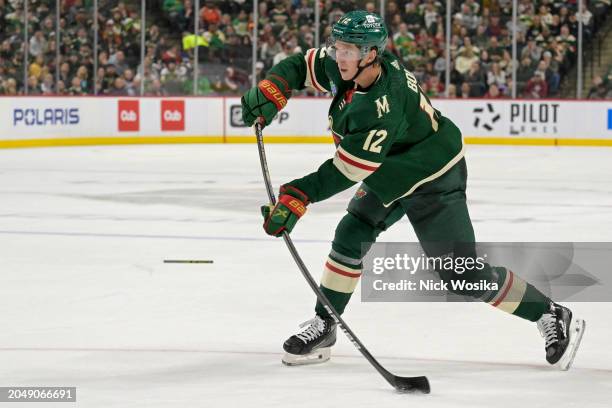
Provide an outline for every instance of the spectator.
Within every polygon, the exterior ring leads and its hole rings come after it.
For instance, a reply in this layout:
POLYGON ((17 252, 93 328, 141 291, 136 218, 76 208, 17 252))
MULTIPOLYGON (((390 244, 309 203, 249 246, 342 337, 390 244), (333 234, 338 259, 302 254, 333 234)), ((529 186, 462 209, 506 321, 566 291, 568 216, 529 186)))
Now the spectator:
POLYGON ((28 69, 29 76, 33 76, 37 78, 37 79, 41 78, 41 76, 42 70, 45 65, 44 63, 44 59, 42 55, 38 55, 35 59, 30 65, 28 69))
POLYGON ((521 55, 521 59, 528 58, 534 61, 540 61, 542 54, 542 49, 535 43, 535 39, 529 39, 527 43, 527 47, 523 48, 521 55))
POLYGON ((497 61, 501 60, 503 56, 504 50, 505 52, 505 47, 499 43, 498 38, 497 36, 492 36, 487 47, 488 52, 492 60, 497 61))
POLYGON ((489 86, 494 85, 499 89, 500 88, 503 90, 506 86, 506 73, 503 71, 498 63, 493 63, 491 66, 491 70, 487 72, 487 83, 489 86))
POLYGON ((585 36, 590 39, 591 35, 593 19, 593 14, 589 10, 584 2, 582 2, 580 11, 576 15, 577 20, 582 21, 583 27, 584 32, 585 30, 585 36))
POLYGON ((481 49, 485 49, 488 45, 490 40, 489 36, 486 33, 486 26, 482 24, 479 24, 476 30, 476 33, 473 38, 473 44, 477 47, 481 49))
POLYGON ((607 95, 607 88, 605 83, 601 76, 598 75, 593 77, 592 83, 592 87, 590 89, 588 93, 588 99, 605 99, 607 95))
POLYGON ((410 58, 410 54, 414 52, 415 42, 415 38, 413 34, 408 31, 408 25, 405 23, 401 23, 399 27, 399 31, 393 35, 393 43, 399 53, 400 56, 403 61, 407 63, 410 58))
POLYGON ((114 80, 112 89, 110 89, 109 94, 109 95, 118 96, 127 96, 128 94, 126 87, 125 81, 122 77, 118 77, 114 80))
POLYGON ((314 20, 314 13, 315 11, 313 5, 310 0, 300 0, 300 4, 295 8, 295 13, 298 17, 298 24, 301 26, 309 23, 314 20))
MULTIPOLYGON (((89 45, 90 42, 88 36, 87 37, 87 32, 84 27, 82 27, 78 29, 77 36, 74 42, 75 43, 75 47, 79 49, 83 46, 85 45, 89 45)), ((53 49, 55 47, 48 47, 53 49)))
POLYGON ((500 22, 500 16, 498 15, 491 15, 489 19, 489 23, 486 30, 486 34, 491 37, 494 36, 498 37, 502 35, 503 30, 504 30, 500 22))
MULTIPOLYGON (((437 20, 439 16, 440 16, 433 3, 432 2, 428 2, 425 6, 424 15, 423 14, 425 26, 427 28, 428 32, 432 26, 437 20)), ((393 4, 397 7, 395 3, 393 2, 389 4, 393 4)))
POLYGON ((528 82, 525 88, 524 96, 528 98, 535 98, 539 99, 542 98, 546 98, 548 94, 548 89, 547 84, 544 77, 544 74, 540 72, 536 72, 532 78, 528 82))
POLYGON ((146 88, 145 94, 148 96, 166 96, 166 94, 159 79, 153 79, 146 88))
POLYGON ((461 84, 461 92, 459 96, 461 98, 468 98, 472 97, 470 85, 466 82, 465 82, 461 84))
POLYGON ((41 84, 41 93, 44 95, 51 95, 55 93, 53 75, 49 73, 45 74, 45 75, 41 84))
POLYGON ((204 24, 208 26, 208 25, 215 24, 215 25, 219 23, 221 18, 221 12, 219 8, 211 1, 206 1, 204 6, 200 10, 200 17, 204 24))
MULTIPOLYGON (((263 79, 265 74, 264 67, 265 69, 264 63, 261 61, 257 61, 255 67, 255 78, 254 82, 257 83, 263 79)), ((253 82, 253 80, 252 76, 253 75, 249 76, 249 82, 253 82)))
POLYGON ((41 90, 39 86, 39 82, 37 77, 33 75, 30 75, 28 79, 28 84, 29 94, 32 95, 39 95, 41 94, 41 90))
POLYGON ((479 61, 474 61, 471 66, 469 70, 465 76, 465 80, 470 86, 471 93, 473 97, 481 97, 486 91, 486 84, 485 74, 481 69, 479 61))
POLYGON ((279 35, 285 28, 287 23, 289 19, 289 15, 287 11, 283 2, 278 2, 270 12, 269 15, 272 26, 275 34, 279 35))
POLYGON ((86 94, 85 93, 85 92, 81 87, 81 81, 79 77, 75 76, 76 77, 73 77, 71 82, 71 86, 68 90, 68 94, 72 96, 77 96, 86 94))
MULTIPOLYGON (((240 36, 247 36, 250 34, 248 30, 249 28, 248 20, 248 16, 245 10, 240 10, 237 16, 233 19, 232 24, 235 33, 240 36)), ((302 0, 306 2, 309 0, 302 0)))
POLYGON ((503 98, 503 96, 500 92, 500 91, 498 87, 495 83, 490 85, 488 90, 486 94, 485 93, 484 98, 497 99, 503 98))
POLYGON ((130 69, 126 69, 123 74, 123 77, 125 85, 126 92, 128 96, 136 96, 139 92, 139 81, 135 80, 133 71, 130 69))
POLYGON ((489 55, 488 51, 485 49, 480 52, 480 65, 486 77, 486 73, 491 69, 492 62, 493 63, 490 58, 489 55))
POLYGON ((560 17, 557 13, 552 16, 552 22, 549 24, 547 26, 550 31, 550 33, 553 37, 557 37, 560 33, 561 25, 560 17))
POLYGON ((529 57, 525 57, 521 62, 520 66, 518 67, 516 75, 517 83, 517 88, 519 92, 522 92, 522 89, 528 81, 532 78, 534 71, 533 66, 532 68, 532 63, 529 57))
POLYGON ((273 59, 276 54, 282 51, 281 45, 279 44, 274 36, 271 36, 263 45, 261 49, 261 58, 264 62, 265 66, 268 68, 272 66, 273 59))
POLYGON ((282 51, 276 54, 273 59, 272 65, 276 65, 277 64, 284 59, 292 55, 293 53, 293 47, 291 43, 288 42, 283 45, 282 50, 282 51))
POLYGON ((122 75, 124 71, 128 68, 128 66, 125 60, 125 56, 124 52, 119 50, 112 55, 110 57, 108 60, 108 64, 110 64, 114 66, 116 71, 118 75, 122 75))
POLYGON ((63 62, 60 66, 60 76, 59 74, 60 80, 61 80, 65 83, 69 83, 70 81, 70 64, 67 62, 63 62))
POLYGON ((576 39, 570 32, 568 25, 562 25, 560 35, 556 39, 556 41, 565 45, 572 55, 576 50, 576 39))
POLYGON ((558 61, 552 58, 552 55, 550 51, 545 51, 543 54, 543 61, 546 65, 547 69, 547 82, 549 90, 549 95, 556 95, 559 89, 560 82, 559 65, 558 61))
POLYGON ((6 84, 4 88, 4 93, 7 95, 17 95, 17 83, 15 79, 14 78, 10 78, 6 80, 6 84))
POLYGON ((405 5, 405 14, 404 21, 407 25, 409 31, 413 33, 417 32, 421 28, 422 24, 421 17, 414 3, 415 2, 410 2, 405 5))
POLYGON ((223 32, 217 29, 217 25, 213 23, 214 24, 210 24, 208 29, 203 36, 206 42, 209 44, 208 49, 209 52, 208 57, 210 61, 218 62, 222 61, 224 56, 223 53, 225 45, 226 38, 223 32))
POLYGON ((107 64, 104 68, 105 68, 105 75, 104 79, 103 88, 106 92, 110 91, 114 86, 115 80, 118 76, 115 66, 111 64, 107 64))
POLYGON ((35 32, 35 33, 31 38, 29 44, 29 51, 30 55, 36 57, 43 54, 46 50, 47 46, 47 41, 44 36, 43 32, 39 30, 35 32))
POLYGON ((462 75, 466 74, 474 62, 478 61, 478 57, 475 54, 472 47, 468 46, 458 56, 455 61, 455 69, 462 75))
POLYGON ((471 9, 469 3, 468 5, 466 1, 461 7, 461 11, 454 16, 462 27, 465 27, 470 35, 475 33, 477 27, 480 22, 480 19, 476 13, 471 9))
POLYGON ((444 84, 440 81, 439 77, 434 75, 430 77, 426 83, 427 87, 427 96, 432 98, 443 97, 444 95, 444 84))

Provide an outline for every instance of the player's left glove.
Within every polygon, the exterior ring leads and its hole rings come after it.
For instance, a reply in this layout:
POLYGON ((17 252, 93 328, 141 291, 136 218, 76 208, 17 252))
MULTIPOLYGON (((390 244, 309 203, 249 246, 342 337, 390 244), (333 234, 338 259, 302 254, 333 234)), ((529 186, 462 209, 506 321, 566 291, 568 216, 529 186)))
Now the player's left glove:
POLYGON ((257 86, 250 89, 241 97, 242 113, 242 117, 245 125, 252 126, 258 118, 263 118, 264 123, 262 125, 269 125, 278 112, 286 106, 287 101, 291 94, 289 87, 285 79, 275 74, 271 74, 265 79, 259 82, 257 86))
POLYGON ((306 212, 306 206, 310 203, 305 193, 294 187, 289 185, 283 185, 280 190, 278 202, 273 206, 270 204, 262 206, 261 211, 264 218, 263 228, 267 234, 278 237, 282 235, 283 231, 291 232, 297 222, 306 212))

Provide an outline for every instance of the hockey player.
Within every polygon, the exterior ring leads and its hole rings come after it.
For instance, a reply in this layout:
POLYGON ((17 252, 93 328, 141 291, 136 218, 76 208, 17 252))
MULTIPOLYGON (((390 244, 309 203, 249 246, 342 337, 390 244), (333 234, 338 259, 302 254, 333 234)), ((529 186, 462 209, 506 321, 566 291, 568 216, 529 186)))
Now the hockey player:
MULTIPOLYGON (((371 246, 379 234, 406 214, 427 256, 473 254, 475 238, 466 203, 467 172, 461 133, 454 123, 433 107, 412 73, 405 69, 393 55, 385 50, 388 34, 381 17, 364 11, 353 11, 346 14, 334 24, 326 47, 291 56, 271 68, 266 78, 242 97, 243 119, 249 127, 257 120, 266 125, 286 105, 293 89, 313 88, 317 91, 331 93, 333 97, 329 111, 329 124, 336 147, 335 155, 320 166, 317 171, 282 185, 277 204, 263 206, 264 228, 269 235, 280 236, 283 231, 291 232, 297 221, 304 215, 309 204, 324 200, 360 182, 361 186, 348 205, 347 213, 338 224, 320 284, 321 290, 339 313, 343 312, 360 278, 362 267, 362 244, 371 246)), ((483 270, 472 269, 462 274, 460 278, 475 282, 495 282, 499 290, 459 293, 477 298, 518 317, 535 322, 545 340, 546 360, 564 370, 568 369, 575 355, 585 328, 584 321, 574 316, 571 310, 552 301, 534 287, 506 268, 487 265, 483 270)), ((327 361, 336 339, 336 325, 323 306, 317 301, 315 317, 301 326, 306 328, 285 341, 283 362, 292 365, 327 361)), ((439 271, 442 279, 451 280, 456 277, 453 271, 439 271)))

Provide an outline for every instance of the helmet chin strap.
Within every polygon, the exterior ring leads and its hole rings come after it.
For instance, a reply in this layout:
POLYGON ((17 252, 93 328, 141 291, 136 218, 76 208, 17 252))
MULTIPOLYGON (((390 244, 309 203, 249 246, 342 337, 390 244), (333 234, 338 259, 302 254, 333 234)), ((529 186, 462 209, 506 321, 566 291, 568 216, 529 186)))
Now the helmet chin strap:
POLYGON ((356 73, 351 79, 351 81, 353 81, 362 73, 364 69, 376 63, 377 59, 375 57, 373 60, 365 65, 364 66, 358 65, 358 69, 356 73))

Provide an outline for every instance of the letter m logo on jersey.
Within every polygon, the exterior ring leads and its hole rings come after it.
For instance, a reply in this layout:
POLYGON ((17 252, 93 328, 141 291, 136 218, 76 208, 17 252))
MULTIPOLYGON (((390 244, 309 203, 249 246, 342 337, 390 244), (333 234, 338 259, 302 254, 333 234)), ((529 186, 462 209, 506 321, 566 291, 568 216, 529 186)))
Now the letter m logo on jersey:
POLYGON ((380 118, 385 114, 390 112, 390 109, 389 104, 387 99, 387 95, 383 95, 382 97, 376 99, 375 102, 377 110, 378 116, 378 118, 380 118))

